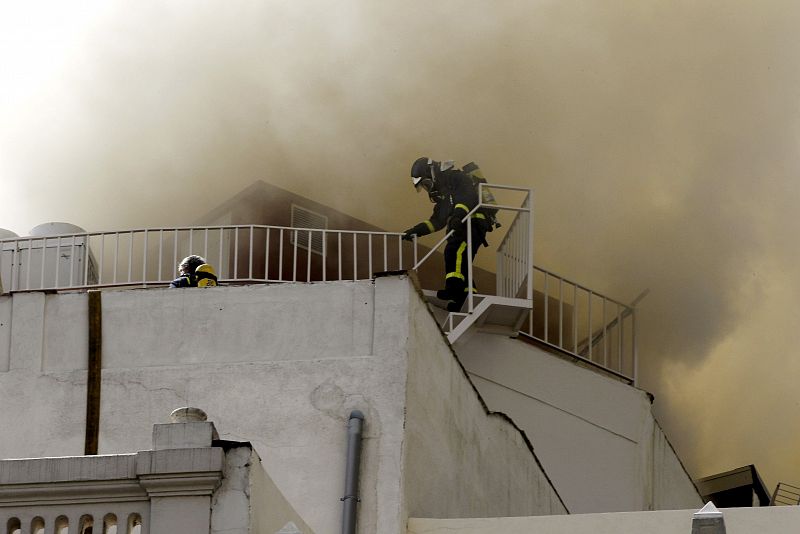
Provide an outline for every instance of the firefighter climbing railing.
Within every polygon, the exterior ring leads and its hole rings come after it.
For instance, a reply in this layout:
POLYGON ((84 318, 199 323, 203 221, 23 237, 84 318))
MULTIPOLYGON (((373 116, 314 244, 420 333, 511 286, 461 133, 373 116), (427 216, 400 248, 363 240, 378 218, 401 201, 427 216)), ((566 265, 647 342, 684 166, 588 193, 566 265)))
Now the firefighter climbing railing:
POLYGON ((44 290, 62 290, 128 286, 133 287, 163 286, 175 278, 177 263, 188 254, 199 254, 215 267, 220 283, 275 283, 370 279, 376 271, 410 270, 417 262, 416 244, 402 242, 402 233, 296 228, 257 225, 155 228, 0 239, 0 286, 4 292, 44 290))

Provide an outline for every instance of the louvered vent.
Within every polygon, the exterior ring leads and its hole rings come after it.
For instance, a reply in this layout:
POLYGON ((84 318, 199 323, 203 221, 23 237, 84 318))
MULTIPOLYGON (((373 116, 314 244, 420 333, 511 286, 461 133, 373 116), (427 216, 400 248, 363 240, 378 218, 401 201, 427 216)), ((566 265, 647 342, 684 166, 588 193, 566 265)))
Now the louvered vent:
MULTIPOLYGON (((323 229, 327 229, 328 225, 328 218, 323 215, 293 204, 291 205, 291 227, 296 228, 323 229)), ((311 242, 309 248, 309 232, 305 231, 297 231, 297 246, 321 255, 323 252, 323 236, 321 231, 311 232, 311 242)), ((292 245, 294 244, 295 232, 290 232, 290 241, 292 245)))

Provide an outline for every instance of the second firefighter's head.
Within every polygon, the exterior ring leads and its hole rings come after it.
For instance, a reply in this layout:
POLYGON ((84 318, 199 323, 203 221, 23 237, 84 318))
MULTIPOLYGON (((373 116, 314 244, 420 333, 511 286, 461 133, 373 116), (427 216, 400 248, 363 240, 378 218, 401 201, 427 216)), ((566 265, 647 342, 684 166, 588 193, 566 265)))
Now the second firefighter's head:
POLYGON ((197 267, 206 263, 206 260, 200 256, 196 255, 190 255, 183 259, 178 265, 178 271, 181 276, 185 276, 194 274, 197 267))

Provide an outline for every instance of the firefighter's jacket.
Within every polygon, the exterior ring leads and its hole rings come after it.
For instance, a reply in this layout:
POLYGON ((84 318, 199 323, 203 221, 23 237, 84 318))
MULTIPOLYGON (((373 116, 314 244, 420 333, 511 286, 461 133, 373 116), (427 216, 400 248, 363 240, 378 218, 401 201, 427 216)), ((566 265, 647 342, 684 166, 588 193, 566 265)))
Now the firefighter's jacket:
POLYGON ((471 177, 456 168, 437 173, 436 182, 436 193, 430 196, 435 202, 431 217, 413 227, 412 232, 419 236, 424 236, 447 227, 451 229, 462 229, 460 222, 478 203, 478 195, 471 177))

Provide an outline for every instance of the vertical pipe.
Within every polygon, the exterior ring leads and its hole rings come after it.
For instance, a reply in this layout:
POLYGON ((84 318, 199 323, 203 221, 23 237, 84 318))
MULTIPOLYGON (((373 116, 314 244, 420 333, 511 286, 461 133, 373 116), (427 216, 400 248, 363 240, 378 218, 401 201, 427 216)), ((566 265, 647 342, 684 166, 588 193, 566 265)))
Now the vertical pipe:
POLYGON ((387 236, 385 233, 383 236, 383 241, 384 261, 384 265, 383 270, 386 271, 388 270, 388 253, 387 236))
POLYGON ((342 534, 355 534, 356 530, 357 512, 356 508, 359 501, 358 491, 359 487, 359 468, 360 464, 362 431, 364 416, 362 412, 355 410, 350 413, 348 424, 348 440, 346 466, 345 489, 344 497, 340 499, 343 503, 342 534))
POLYGON ((342 234, 340 230, 337 234, 338 246, 337 245, 338 267, 338 280, 341 281, 343 273, 342 272, 342 234))
POLYGON ((94 455, 98 454, 101 383, 102 355, 102 317, 101 294, 99 290, 88 291, 88 361, 87 396, 85 439, 85 455, 94 455))

